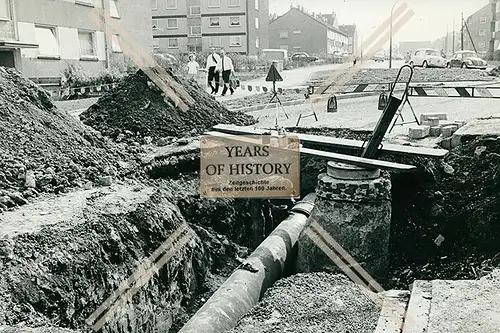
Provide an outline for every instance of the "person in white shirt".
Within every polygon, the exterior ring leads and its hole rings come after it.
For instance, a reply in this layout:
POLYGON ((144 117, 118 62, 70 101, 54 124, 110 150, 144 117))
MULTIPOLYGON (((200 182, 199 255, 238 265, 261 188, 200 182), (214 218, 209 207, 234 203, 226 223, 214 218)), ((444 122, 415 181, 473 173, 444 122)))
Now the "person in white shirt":
POLYGON ((206 69, 208 72, 208 85, 210 86, 211 90, 211 94, 217 94, 219 89, 219 85, 220 75, 218 71, 217 72, 217 68, 221 61, 220 56, 215 52, 215 48, 211 48, 211 53, 207 58, 206 65, 206 69))
POLYGON ((190 60, 187 65, 188 74, 188 78, 196 80, 198 75, 199 67, 200 67, 198 63, 195 60, 195 56, 194 54, 190 54, 189 56, 189 60, 190 60))
POLYGON ((222 76, 224 83, 224 88, 222 94, 224 97, 227 92, 228 88, 231 90, 231 96, 234 92, 233 88, 230 84, 230 82, 231 74, 234 73, 234 69, 232 61, 232 59, 227 56, 225 51, 226 50, 222 49, 220 51, 221 59, 220 63, 217 68, 222 75, 222 76))

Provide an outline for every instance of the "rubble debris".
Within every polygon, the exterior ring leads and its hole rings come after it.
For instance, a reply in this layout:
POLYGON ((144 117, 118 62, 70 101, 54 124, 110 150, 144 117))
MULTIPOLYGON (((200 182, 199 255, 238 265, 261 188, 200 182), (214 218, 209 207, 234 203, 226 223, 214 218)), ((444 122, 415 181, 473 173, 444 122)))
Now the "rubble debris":
POLYGON ((372 333, 376 328, 381 308, 378 295, 362 289, 342 275, 337 275, 322 272, 318 273, 297 274, 277 281, 274 286, 267 290, 262 300, 247 315, 242 318, 237 327, 233 329, 230 333, 260 333, 283 332, 294 333, 343 332, 372 333))
POLYGON ((240 112, 233 112, 228 110, 197 85, 171 75, 179 82, 194 99, 195 103, 185 112, 171 104, 162 94, 161 90, 154 85, 140 69, 137 73, 129 75, 113 90, 109 91, 87 110, 80 115, 80 119, 86 124, 93 127, 104 135, 116 139, 136 140, 148 137, 155 141, 168 136, 183 137, 188 131, 195 135, 199 135, 213 126, 220 123, 239 125, 250 125, 256 122, 253 117, 240 112), (144 109, 145 104, 149 107, 144 109))
POLYGON ((97 182, 106 167, 115 165, 120 175, 124 171, 116 162, 130 160, 131 156, 126 148, 118 147, 97 132, 83 125, 65 112, 59 110, 55 107, 47 93, 13 69, 0 67, 0 208, 0 212, 12 206, 25 204, 31 196, 37 196, 37 193, 48 192, 60 193, 72 188, 79 187, 87 181, 97 182))

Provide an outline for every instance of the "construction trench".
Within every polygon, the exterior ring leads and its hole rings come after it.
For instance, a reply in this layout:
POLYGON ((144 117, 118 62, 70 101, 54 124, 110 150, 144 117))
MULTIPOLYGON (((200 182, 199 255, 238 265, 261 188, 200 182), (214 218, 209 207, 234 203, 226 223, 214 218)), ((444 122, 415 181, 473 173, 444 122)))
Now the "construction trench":
MULTIPOLYGON (((245 126, 255 122, 249 115, 231 113, 201 90, 183 81, 177 81, 194 100, 187 111, 179 110, 142 72, 132 75, 81 115, 81 122, 57 109, 45 93, 13 70, 0 69, 1 100, 0 147, 0 332, 205 332, 417 332, 422 325, 429 332, 446 332, 442 323, 452 320, 490 326, 476 332, 496 332, 498 325, 500 249, 500 138, 494 135, 463 135, 459 146, 442 156, 421 149, 419 154, 406 154, 413 149, 385 145, 376 160, 390 168, 369 169, 331 163, 329 157, 301 153, 301 199, 279 218, 283 222, 266 238, 261 237, 263 225, 258 199, 202 199, 199 195, 199 136, 208 131, 221 130, 218 124, 245 126), (464 300, 442 292, 449 285, 469 297, 486 300, 472 309, 486 313, 483 321, 475 322, 455 306, 464 300), (415 310, 432 306, 421 301, 453 298, 456 315, 428 313, 414 318, 415 310), (357 262, 336 262, 343 250, 357 262), (397 171, 399 165, 416 166, 408 172, 397 171), (391 309, 399 315, 388 315, 391 309)), ((357 155, 357 146, 331 143, 333 139, 355 140, 361 144, 371 133, 342 129, 288 128, 289 132, 304 134, 303 149, 357 155)))

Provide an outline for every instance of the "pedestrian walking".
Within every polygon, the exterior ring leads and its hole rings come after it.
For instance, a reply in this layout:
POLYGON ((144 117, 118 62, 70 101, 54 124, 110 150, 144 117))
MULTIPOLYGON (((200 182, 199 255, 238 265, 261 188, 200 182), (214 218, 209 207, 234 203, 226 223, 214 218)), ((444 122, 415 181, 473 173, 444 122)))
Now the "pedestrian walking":
POLYGON ((215 48, 211 48, 211 52, 209 56, 207 58, 206 65, 206 69, 208 72, 208 85, 210 86, 211 90, 211 94, 217 94, 219 89, 219 85, 220 77, 219 73, 217 69, 221 61, 220 57, 216 52, 215 48))
POLYGON ((189 61, 186 67, 188 72, 188 78, 196 81, 197 80, 200 66, 199 65, 195 60, 196 58, 194 54, 190 54, 189 57, 189 61))
POLYGON ((226 55, 226 53, 224 49, 220 49, 221 60, 219 66, 217 67, 222 76, 224 87, 222 94, 222 97, 226 95, 228 89, 230 90, 231 94, 231 96, 234 92, 233 88, 230 84, 231 75, 234 74, 234 69, 232 61, 232 59, 226 55))

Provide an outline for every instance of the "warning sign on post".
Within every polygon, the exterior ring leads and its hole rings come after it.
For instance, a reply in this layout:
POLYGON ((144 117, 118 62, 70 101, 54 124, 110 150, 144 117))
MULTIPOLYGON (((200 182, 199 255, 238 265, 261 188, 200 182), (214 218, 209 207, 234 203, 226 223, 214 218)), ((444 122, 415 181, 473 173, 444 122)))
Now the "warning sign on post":
POLYGON ((200 177, 200 196, 206 198, 288 198, 300 196, 300 174, 299 141, 297 136, 283 136, 257 135, 241 136, 221 134, 222 135, 204 135, 201 140, 200 177))

